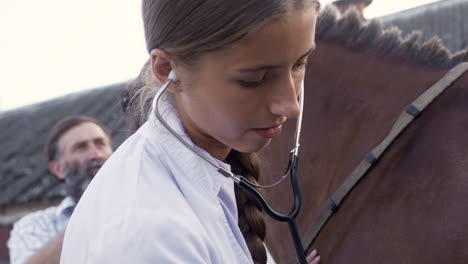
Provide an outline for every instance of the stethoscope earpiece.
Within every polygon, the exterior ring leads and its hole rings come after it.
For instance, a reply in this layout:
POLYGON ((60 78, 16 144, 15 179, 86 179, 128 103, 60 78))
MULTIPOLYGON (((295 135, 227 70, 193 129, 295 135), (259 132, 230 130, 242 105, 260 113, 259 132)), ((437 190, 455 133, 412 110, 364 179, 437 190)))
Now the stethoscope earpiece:
POLYGON ((168 81, 177 82, 177 80, 178 82, 177 77, 175 73, 174 70, 171 70, 168 76, 168 81))

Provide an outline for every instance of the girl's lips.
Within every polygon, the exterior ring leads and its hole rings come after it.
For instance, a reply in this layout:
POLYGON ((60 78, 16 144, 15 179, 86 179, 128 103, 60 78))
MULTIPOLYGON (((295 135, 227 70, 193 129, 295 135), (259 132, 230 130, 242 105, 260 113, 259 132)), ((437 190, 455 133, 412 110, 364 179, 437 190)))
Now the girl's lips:
POLYGON ((281 133, 282 129, 282 125, 279 125, 274 127, 262 129, 254 129, 255 132, 259 135, 265 138, 269 139, 277 136, 281 133))

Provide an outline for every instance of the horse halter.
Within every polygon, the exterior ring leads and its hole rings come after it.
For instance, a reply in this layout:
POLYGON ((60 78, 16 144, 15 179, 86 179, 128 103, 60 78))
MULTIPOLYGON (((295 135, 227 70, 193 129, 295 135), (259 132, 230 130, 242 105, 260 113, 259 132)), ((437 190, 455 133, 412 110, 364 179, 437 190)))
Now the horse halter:
POLYGON ((301 205, 301 198, 299 186, 297 180, 297 171, 299 144, 300 133, 302 124, 302 118, 304 99, 304 84, 302 83, 299 95, 300 113, 297 119, 296 127, 296 131, 294 139, 295 144, 290 153, 290 157, 288 167, 286 171, 276 182, 266 185, 255 184, 249 181, 241 175, 236 175, 217 164, 192 146, 173 130, 162 117, 158 109, 158 103, 162 95, 171 83, 177 82, 177 78, 174 72, 171 71, 165 84, 159 90, 153 100, 152 108, 155 112, 157 118, 170 133, 178 139, 183 145, 216 168, 218 173, 233 180, 238 187, 247 192, 253 195, 262 208, 269 216, 278 221, 287 222, 291 233, 298 258, 301 264, 307 263, 303 246, 297 228, 295 219, 299 212, 301 205), (265 200, 263 196, 255 188, 266 188, 275 186, 282 182, 289 174, 291 177, 291 183, 294 195, 294 201, 292 210, 288 214, 279 213, 272 209, 265 200))

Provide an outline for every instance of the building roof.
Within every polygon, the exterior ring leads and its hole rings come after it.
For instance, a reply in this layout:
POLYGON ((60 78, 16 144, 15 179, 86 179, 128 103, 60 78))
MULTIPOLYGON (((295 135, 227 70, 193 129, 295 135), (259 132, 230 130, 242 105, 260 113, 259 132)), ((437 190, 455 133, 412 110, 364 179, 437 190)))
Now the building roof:
POLYGON ((415 30, 423 32, 422 40, 427 40, 435 36, 440 37, 445 45, 450 51, 455 52, 464 49, 468 46, 468 25, 465 20, 468 16, 468 0, 446 0, 432 3, 407 10, 389 15, 380 18, 384 25, 389 26, 396 26, 400 28, 405 35, 415 30))
POLYGON ((0 153, 0 208, 10 205, 14 205, 58 199, 64 196, 61 183, 52 175, 48 172, 44 149, 48 134, 53 125, 59 120, 68 115, 85 115, 93 117, 109 128, 113 136, 113 147, 116 148, 126 137, 125 124, 120 99, 121 92, 127 86, 127 82, 72 94, 40 103, 0 113, 0 126, 2 130, 0 137, 0 145, 3 149, 0 153))

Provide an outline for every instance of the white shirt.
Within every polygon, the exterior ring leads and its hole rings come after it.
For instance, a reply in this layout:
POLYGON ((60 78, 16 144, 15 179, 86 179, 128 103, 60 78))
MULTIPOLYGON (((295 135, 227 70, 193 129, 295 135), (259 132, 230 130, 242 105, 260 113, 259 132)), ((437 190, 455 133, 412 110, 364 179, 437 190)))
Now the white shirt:
POLYGON ((62 231, 64 231, 74 207, 75 204, 71 197, 67 197, 57 206, 51 207, 25 215, 21 219, 14 223, 7 245, 9 249, 10 263, 13 264, 21 264, 26 262, 29 258, 50 241, 57 237, 62 231))
MULTIPOLYGON (((66 231, 61 259, 61 264, 120 263, 189 263, 193 264, 200 263, 253 263, 242 233, 237 224, 237 208, 235 200, 233 181, 219 174, 215 168, 184 146, 151 114, 150 120, 143 125, 135 134, 125 141, 103 166, 90 184, 74 211, 66 231)), ((173 129, 192 145, 196 147, 187 135, 177 114, 175 107, 163 97, 159 108, 162 115, 173 129)), ((229 165, 216 160, 203 150, 196 148, 229 171, 229 165)))

